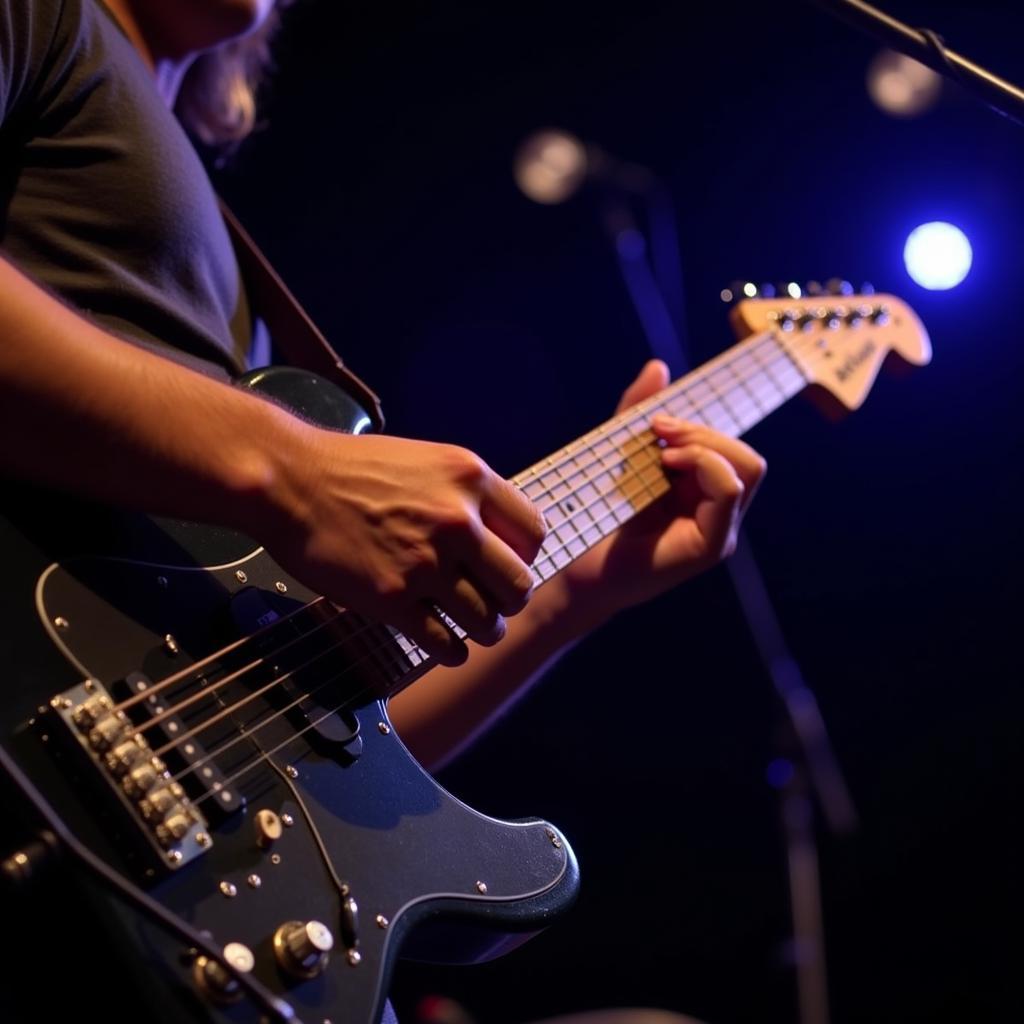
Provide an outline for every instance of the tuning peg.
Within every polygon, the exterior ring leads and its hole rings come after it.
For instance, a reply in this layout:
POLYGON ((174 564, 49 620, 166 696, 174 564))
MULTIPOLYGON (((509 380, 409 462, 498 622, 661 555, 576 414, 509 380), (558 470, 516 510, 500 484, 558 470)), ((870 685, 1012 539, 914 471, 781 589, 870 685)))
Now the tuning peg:
POLYGON ((820 282, 813 280, 809 280, 804 287, 804 294, 807 296, 820 296, 824 294, 824 289, 820 282))
POLYGON ((758 286, 751 281, 735 280, 720 292, 720 297, 722 301, 727 303, 741 300, 744 298, 757 298, 760 293, 758 286))
POLYGON ((777 296, 776 287, 770 283, 762 283, 760 286, 758 291, 759 297, 766 298, 773 298, 777 296))
POLYGON ((825 310, 819 309, 807 308, 795 321, 798 328, 804 331, 808 330, 815 325, 816 321, 825 317, 825 310))
POLYGON ((776 294, 781 297, 787 296, 792 299, 800 299, 803 295, 803 291, 800 285, 794 281, 781 281, 776 284, 776 294))
POLYGON ((825 286, 829 295, 837 295, 848 296, 853 294, 853 287, 850 282, 837 277, 830 278, 825 286))
POLYGON ((792 331, 799 315, 797 312, 791 309, 786 309, 780 312, 773 311, 768 313, 768 317, 769 321, 774 323, 781 329, 788 332, 792 331))
POLYGON ((860 294, 865 295, 871 295, 875 294, 875 288, 871 282, 864 282, 861 287, 860 294))

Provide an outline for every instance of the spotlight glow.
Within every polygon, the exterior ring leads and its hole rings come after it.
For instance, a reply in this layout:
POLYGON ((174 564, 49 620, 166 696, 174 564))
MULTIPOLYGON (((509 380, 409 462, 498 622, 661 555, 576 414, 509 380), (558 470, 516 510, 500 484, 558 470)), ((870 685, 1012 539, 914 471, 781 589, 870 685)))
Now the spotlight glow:
POLYGON ((904 248, 904 259, 907 271, 911 278, 922 287, 932 290, 950 289, 963 281, 970 269, 973 256, 970 244, 965 234, 958 228, 946 222, 932 222, 919 226, 910 233, 904 248))

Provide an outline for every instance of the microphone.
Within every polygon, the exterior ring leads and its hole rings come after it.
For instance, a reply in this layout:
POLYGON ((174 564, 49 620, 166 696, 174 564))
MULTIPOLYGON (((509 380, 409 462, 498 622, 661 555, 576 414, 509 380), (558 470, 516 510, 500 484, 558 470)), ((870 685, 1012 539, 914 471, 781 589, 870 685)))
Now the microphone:
POLYGON ((656 187, 656 178, 647 168, 618 160, 596 145, 584 142, 570 132, 557 128, 545 128, 532 133, 518 147, 514 160, 513 174, 518 187, 530 199, 543 205, 555 205, 570 199, 588 180, 597 182, 607 188, 635 195, 646 196, 656 187))

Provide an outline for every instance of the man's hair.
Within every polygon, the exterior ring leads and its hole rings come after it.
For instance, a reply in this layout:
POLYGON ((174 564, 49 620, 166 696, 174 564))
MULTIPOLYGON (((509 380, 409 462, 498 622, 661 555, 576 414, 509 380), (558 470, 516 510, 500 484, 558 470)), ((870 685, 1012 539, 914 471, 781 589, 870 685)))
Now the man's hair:
POLYGON ((175 110, 185 126, 206 145, 229 152, 249 135, 256 126, 256 96, 261 83, 271 66, 271 41, 280 21, 279 9, 291 0, 278 0, 277 6, 257 30, 200 55, 190 66, 180 89, 175 110))

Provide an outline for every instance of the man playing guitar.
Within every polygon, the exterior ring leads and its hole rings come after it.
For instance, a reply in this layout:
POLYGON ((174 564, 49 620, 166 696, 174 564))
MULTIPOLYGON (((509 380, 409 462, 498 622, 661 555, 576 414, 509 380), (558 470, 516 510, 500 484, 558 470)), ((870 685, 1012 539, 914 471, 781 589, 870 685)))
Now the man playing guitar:
MULTIPOLYGON (((438 766, 482 731, 567 646, 621 610, 688 579, 730 553, 742 515, 764 474, 765 463, 748 445, 704 426, 661 415, 651 421, 672 486, 667 495, 533 594, 530 569, 547 529, 535 505, 466 449, 389 436, 351 435, 325 430, 229 381, 248 366, 252 325, 245 290, 209 183, 172 113, 191 74, 253 44, 275 12, 272 0, 8 0, 0 7, 0 116, 5 169, 0 276, 3 474, 116 506, 232 527, 262 542, 283 567, 321 595, 400 629, 438 663, 428 686, 413 686, 393 699, 389 710, 403 740, 425 765, 438 766), (473 641, 467 645, 437 615, 441 608, 473 641)), ((652 360, 622 395, 623 409, 667 386, 667 368, 652 360)), ((235 78, 219 94, 208 100, 229 103, 235 78)))

